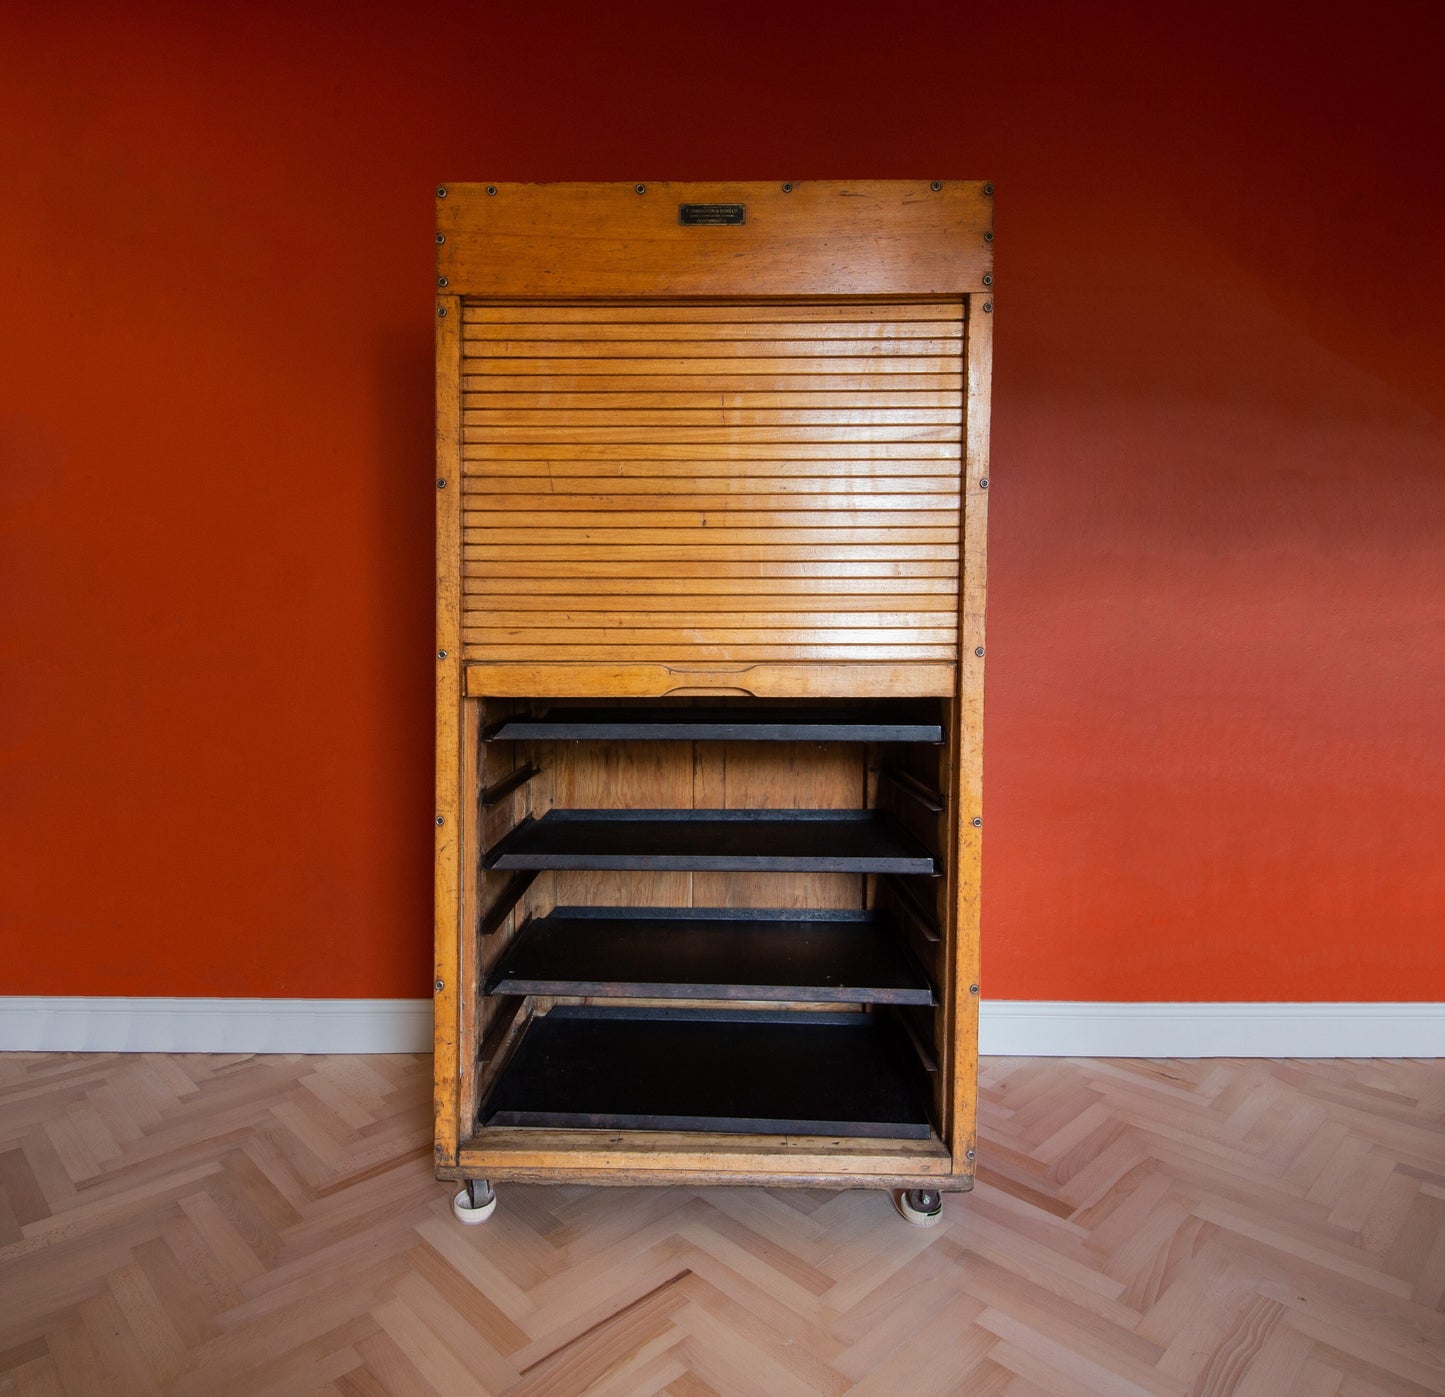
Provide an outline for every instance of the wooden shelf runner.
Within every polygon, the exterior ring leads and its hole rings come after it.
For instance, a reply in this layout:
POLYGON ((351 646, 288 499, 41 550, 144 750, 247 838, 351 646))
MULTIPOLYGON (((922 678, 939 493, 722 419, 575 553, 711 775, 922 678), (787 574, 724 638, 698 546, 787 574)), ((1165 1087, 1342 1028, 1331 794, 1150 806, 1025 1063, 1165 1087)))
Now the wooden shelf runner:
POLYGON ((885 813, 867 810, 553 810, 516 827, 485 855, 484 866, 490 869, 548 869, 899 873, 932 875, 937 871, 934 856, 885 813))
POLYGON ((709 1131, 927 1139, 932 1134, 909 1046, 895 1027, 872 1014, 671 1010, 560 1006, 533 1020, 478 1115, 481 1126, 709 1131))
POLYGON ((870 912, 845 910, 667 909, 610 907, 562 907, 532 922, 507 953, 488 983, 488 993, 613 996, 689 999, 785 1000, 846 1003, 932 1004, 933 995, 927 979, 882 920, 870 912))

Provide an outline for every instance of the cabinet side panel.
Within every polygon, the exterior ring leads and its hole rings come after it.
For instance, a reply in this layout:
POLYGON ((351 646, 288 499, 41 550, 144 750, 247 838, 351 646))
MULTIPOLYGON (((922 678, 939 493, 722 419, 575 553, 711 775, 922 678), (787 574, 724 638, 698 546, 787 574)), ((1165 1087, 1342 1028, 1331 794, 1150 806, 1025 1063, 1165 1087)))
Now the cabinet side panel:
POLYGON ((436 594, 436 750, 434 979, 437 985, 434 1002, 435 1159, 439 1167, 455 1163, 459 1131, 459 1042, 462 983, 460 956, 462 927, 461 868, 469 815, 465 796, 471 784, 463 770, 463 674, 460 638, 460 418, 459 395, 460 347, 460 303, 457 297, 440 297, 437 302, 436 355, 436 475, 437 571, 436 594))
POLYGON ((968 298, 966 350, 966 408, 963 501, 964 560, 960 600, 960 643, 959 684, 953 740, 957 758, 957 795, 953 803, 956 832, 952 989, 953 1017, 951 1037, 952 1110, 949 1128, 955 1173, 974 1173, 970 1154, 976 1143, 978 1009, 980 909, 981 905, 982 783, 987 519, 993 315, 991 296, 975 295, 968 298))

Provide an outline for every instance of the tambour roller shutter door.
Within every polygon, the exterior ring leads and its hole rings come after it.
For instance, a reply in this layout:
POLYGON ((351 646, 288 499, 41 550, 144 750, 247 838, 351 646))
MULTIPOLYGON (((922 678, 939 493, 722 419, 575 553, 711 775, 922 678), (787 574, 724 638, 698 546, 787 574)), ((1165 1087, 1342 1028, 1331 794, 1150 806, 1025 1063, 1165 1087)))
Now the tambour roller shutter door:
POLYGON ((756 301, 466 302, 462 325, 463 649, 467 661, 587 662, 956 661, 964 309, 960 298, 898 301, 756 301))

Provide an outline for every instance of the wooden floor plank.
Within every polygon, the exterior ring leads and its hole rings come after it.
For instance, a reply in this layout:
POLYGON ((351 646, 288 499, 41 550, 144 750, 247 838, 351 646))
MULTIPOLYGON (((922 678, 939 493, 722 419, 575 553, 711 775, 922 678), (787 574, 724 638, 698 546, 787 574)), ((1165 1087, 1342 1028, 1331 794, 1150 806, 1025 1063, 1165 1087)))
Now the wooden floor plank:
POLYGON ((484 1228, 462 1228, 430 1171, 430 1061, 422 1056, 316 1057, 0 1054, 0 1394, 51 1397, 290 1397, 500 1397, 534 1393, 845 1393, 1315 1397, 1445 1393, 1445 1074, 1438 1063, 985 1059, 981 1069, 979 1173, 973 1194, 950 1198, 937 1229, 908 1228, 881 1192, 502 1185, 498 1215, 484 1228))

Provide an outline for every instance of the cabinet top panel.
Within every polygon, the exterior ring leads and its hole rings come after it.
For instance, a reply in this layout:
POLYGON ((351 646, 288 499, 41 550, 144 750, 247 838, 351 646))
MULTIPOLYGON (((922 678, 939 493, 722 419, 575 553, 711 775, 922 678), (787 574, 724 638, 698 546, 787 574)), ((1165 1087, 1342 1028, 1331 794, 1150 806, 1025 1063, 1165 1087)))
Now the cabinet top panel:
POLYGON ((741 296, 945 296, 980 291, 992 281, 992 186, 982 181, 864 181, 625 183, 459 183, 437 187, 438 274, 449 294, 484 297, 741 296))

